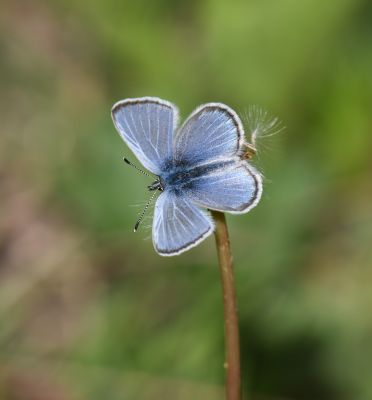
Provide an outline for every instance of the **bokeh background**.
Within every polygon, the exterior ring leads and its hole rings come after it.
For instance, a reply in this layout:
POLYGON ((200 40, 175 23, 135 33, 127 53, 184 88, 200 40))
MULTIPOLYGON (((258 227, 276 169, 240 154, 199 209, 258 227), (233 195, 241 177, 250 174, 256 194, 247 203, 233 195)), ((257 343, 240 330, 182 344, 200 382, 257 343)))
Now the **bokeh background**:
POLYGON ((224 101, 244 116, 249 105, 258 103, 282 120, 287 130, 261 141, 255 163, 265 175, 265 193, 259 206, 246 216, 228 216, 235 262, 241 328, 244 398, 264 400, 371 400, 372 394, 372 8, 370 0, 336 0, 194 1, 2 0, 0 12, 0 398, 14 400, 223 399, 223 329, 221 291, 213 238, 180 257, 160 258, 153 250, 151 240, 151 212, 139 233, 133 234, 133 225, 148 196, 147 179, 124 165, 122 157, 134 158, 115 131, 110 116, 111 105, 119 99, 149 95, 167 99, 179 105, 183 118, 202 102, 224 101))

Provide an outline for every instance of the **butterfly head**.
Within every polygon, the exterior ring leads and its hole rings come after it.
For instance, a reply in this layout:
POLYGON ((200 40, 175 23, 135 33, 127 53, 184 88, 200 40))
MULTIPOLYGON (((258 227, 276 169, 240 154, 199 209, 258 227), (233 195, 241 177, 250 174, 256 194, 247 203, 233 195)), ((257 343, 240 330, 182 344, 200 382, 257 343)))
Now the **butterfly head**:
POLYGON ((156 179, 152 184, 147 186, 150 192, 151 191, 157 191, 155 190, 163 191, 164 189, 164 187, 161 181, 160 177, 156 179))

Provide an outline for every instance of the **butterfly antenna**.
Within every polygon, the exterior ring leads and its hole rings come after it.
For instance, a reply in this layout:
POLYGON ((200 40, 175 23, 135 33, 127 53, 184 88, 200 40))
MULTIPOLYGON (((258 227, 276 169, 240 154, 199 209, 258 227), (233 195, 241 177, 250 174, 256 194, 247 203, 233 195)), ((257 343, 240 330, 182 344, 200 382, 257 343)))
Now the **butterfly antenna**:
POLYGON ((134 232, 136 232, 137 231, 140 224, 147 210, 155 196, 157 192, 158 191, 155 191, 150 198, 147 203, 138 219, 134 227, 134 232))
POLYGON ((153 177, 152 176, 138 167, 127 159, 128 158, 123 157, 123 161, 134 168, 138 171, 145 175, 149 177, 153 177))

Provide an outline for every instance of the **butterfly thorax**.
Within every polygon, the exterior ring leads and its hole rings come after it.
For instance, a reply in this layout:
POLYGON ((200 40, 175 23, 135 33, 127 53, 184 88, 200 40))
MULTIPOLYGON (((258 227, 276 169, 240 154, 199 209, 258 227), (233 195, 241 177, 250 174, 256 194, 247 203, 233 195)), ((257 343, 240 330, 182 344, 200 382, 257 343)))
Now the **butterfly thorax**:
POLYGON ((160 190, 168 190, 177 192, 182 189, 191 189, 196 183, 198 179, 204 175, 212 173, 214 170, 218 170, 234 163, 236 161, 230 160, 222 160, 196 166, 184 162, 180 163, 174 162, 170 164, 153 184, 154 188, 153 190, 160 188, 160 190), (156 184, 158 181, 158 187, 156 184))

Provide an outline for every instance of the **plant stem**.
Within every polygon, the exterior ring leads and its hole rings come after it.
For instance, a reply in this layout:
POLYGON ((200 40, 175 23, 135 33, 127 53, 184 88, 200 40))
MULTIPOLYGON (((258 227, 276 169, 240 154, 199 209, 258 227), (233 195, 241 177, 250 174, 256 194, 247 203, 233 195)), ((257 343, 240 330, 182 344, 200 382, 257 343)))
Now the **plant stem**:
POLYGON ((211 211, 216 224, 215 235, 217 249, 219 262, 222 285, 224 308, 225 338, 225 365, 226 371, 226 400, 241 400, 240 352, 239 331, 236 297, 236 293, 234 281, 233 263, 228 231, 224 212, 211 211))

